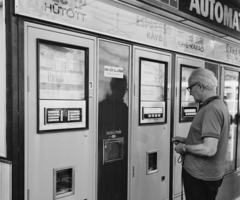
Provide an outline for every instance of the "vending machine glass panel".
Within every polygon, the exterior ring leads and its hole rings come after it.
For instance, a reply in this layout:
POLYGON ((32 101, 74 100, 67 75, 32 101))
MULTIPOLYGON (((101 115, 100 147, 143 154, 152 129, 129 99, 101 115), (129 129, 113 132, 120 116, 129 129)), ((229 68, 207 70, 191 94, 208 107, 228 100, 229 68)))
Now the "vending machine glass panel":
POLYGON ((140 124, 145 124, 162 123, 166 121, 166 82, 166 78, 167 64, 164 62, 142 58, 140 58, 140 110, 140 114, 139 118, 140 124))
POLYGON ((195 103, 193 96, 192 97, 187 89, 188 85, 189 87, 188 82, 189 78, 192 72, 192 71, 196 69, 196 67, 184 65, 181 65, 180 82, 181 93, 180 94, 180 122, 187 122, 192 121, 192 120, 197 113, 197 112, 199 108, 199 104, 197 103, 195 103))
POLYGON ((86 128, 87 123, 86 118, 86 107, 88 103, 88 90, 87 86, 88 78, 88 49, 82 47, 65 44, 39 39, 37 40, 38 52, 37 56, 38 64, 38 132, 41 132, 53 130, 61 130, 82 128, 86 128))
MULTIPOLYGON (((205 62, 205 68, 213 72, 215 76, 217 79, 218 81, 219 79, 219 65, 215 63, 209 62, 205 62)), ((219 87, 216 88, 216 93, 219 94, 219 87)))
POLYGON ((229 110, 230 116, 230 131, 229 135, 228 148, 225 163, 225 172, 228 173, 234 170, 235 169, 236 149, 236 145, 237 125, 238 112, 239 86, 239 72, 227 70, 225 70, 224 81, 224 100, 229 110))

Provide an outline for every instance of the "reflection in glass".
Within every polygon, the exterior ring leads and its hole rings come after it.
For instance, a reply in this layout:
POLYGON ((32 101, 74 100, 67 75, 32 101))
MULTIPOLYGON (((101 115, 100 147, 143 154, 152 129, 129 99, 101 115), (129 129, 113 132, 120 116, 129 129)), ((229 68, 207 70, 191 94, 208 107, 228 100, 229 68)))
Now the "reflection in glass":
POLYGON ((96 199, 101 200, 114 200, 118 199, 121 200, 127 199, 128 183, 128 144, 129 130, 128 121, 129 111, 128 107, 129 103, 129 93, 128 89, 131 90, 129 87, 129 80, 130 54, 131 56, 130 46, 118 43, 103 40, 99 40, 99 68, 98 75, 99 73, 98 90, 98 160, 98 181, 97 179, 98 190, 96 199), (124 149, 120 150, 120 143, 108 143, 105 149, 104 141, 110 138, 120 138, 124 138, 124 149), (120 153, 122 153, 122 159, 116 162, 110 162, 106 164, 103 164, 105 159, 109 161, 119 157, 120 153), (120 70, 116 73, 115 69, 110 77, 110 73, 106 73, 106 69, 110 66, 120 70), (103 147, 106 152, 105 157, 104 156, 103 147))
POLYGON ((225 164, 225 172, 227 173, 235 169, 235 159, 236 155, 235 154, 236 144, 237 124, 238 103, 238 94, 239 82, 238 84, 239 77, 239 73, 237 72, 227 70, 225 71, 224 92, 224 100, 228 108, 230 115, 231 120, 230 125, 230 129, 228 147, 225 164))
POLYGON ((124 138, 120 138, 116 139, 108 139, 104 140, 104 144, 103 148, 104 154, 104 160, 103 164, 108 163, 106 162, 110 162, 117 161, 123 159, 123 153, 124 147, 123 149, 124 143, 124 138))
POLYGON ((181 86, 181 101, 184 102, 194 102, 194 99, 187 90, 186 88, 188 87, 188 80, 193 70, 195 70, 195 68, 186 67, 182 67, 182 71, 181 84, 182 88, 181 86))
POLYGON ((50 44, 41 42, 39 45, 39 95, 40 99, 75 99, 79 100, 85 98, 85 63, 85 52, 84 50, 66 47, 59 44, 50 44))
POLYGON ((54 199, 56 199, 71 195, 75 194, 74 193, 74 167, 66 167, 55 169, 54 170, 54 199))
POLYGON ((165 72, 165 65, 157 62, 149 61, 145 60, 141 60, 141 101, 151 101, 160 102, 164 101, 165 95, 164 97, 165 72))
POLYGON ((57 178, 56 182, 57 180, 56 189, 56 194, 58 195, 68 192, 72 191, 72 169, 67 169, 59 171, 57 173, 57 178))
MULTIPOLYGON (((205 68, 211 71, 215 74, 215 75, 218 80, 219 74, 219 70, 218 66, 220 66, 218 64, 209 62, 205 62, 205 68)), ((219 94, 219 90, 217 86, 216 91, 216 93, 219 94)))
MULTIPOLYGON (((194 70, 198 68, 197 67, 184 65, 181 65, 180 80, 180 114, 179 118, 180 122, 187 122, 192 121, 197 112, 199 108, 199 103, 196 103, 193 97, 189 91, 186 89, 190 86, 188 85, 189 78, 194 70)), ((192 86, 196 83, 192 83, 192 84, 191 87, 192 86)))

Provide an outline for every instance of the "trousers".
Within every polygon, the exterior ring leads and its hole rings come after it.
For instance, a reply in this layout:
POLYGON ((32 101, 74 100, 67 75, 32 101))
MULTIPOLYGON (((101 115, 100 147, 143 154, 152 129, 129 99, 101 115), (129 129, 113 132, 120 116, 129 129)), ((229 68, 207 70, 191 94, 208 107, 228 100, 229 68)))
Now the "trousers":
POLYGON ((183 182, 185 193, 186 200, 215 200, 218 192, 218 190, 222 183, 223 179, 223 178, 219 180, 215 181, 206 181, 198 179, 192 176, 183 168, 182 171, 183 182))

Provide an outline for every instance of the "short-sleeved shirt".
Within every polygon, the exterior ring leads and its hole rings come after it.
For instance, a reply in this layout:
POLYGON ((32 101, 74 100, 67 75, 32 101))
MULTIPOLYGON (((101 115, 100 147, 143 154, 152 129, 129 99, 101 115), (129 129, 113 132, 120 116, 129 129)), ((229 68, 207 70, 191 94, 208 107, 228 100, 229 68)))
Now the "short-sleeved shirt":
POLYGON ((227 150, 229 135, 230 123, 230 119, 229 112, 225 104, 220 96, 215 96, 208 99, 202 104, 201 108, 198 112, 193 121, 188 134, 186 141, 186 145, 195 145, 204 143, 204 137, 210 137, 217 138, 218 142, 217 151, 215 155, 211 157, 201 157, 188 153, 185 156, 184 163, 184 167, 187 172, 194 177, 203 180, 209 181, 213 181, 218 180, 222 178, 225 172, 225 158, 227 150))

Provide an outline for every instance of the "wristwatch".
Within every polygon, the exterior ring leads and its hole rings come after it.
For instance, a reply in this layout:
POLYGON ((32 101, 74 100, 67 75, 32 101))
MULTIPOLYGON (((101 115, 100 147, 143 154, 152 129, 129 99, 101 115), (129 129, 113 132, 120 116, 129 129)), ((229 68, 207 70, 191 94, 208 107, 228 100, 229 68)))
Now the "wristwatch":
POLYGON ((182 149, 185 154, 186 152, 186 144, 183 144, 182 149))

